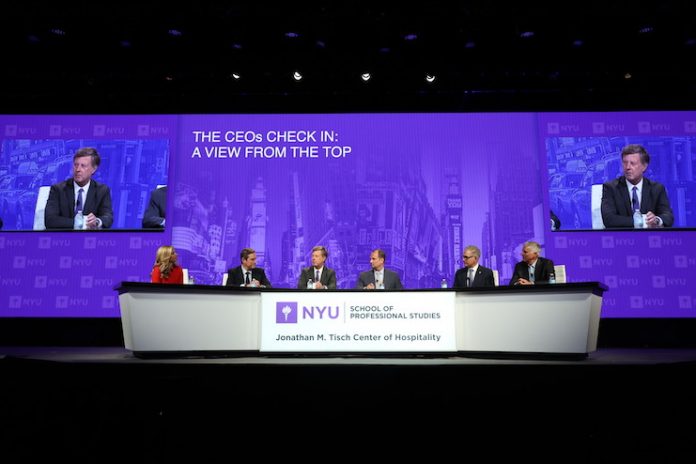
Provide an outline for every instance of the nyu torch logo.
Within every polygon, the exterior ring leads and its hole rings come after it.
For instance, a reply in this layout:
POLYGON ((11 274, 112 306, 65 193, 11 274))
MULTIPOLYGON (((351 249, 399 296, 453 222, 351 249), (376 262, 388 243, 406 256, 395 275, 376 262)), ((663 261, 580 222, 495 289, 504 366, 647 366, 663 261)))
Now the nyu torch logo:
POLYGON ((285 323, 297 323, 297 302, 276 302, 276 323, 284 324, 285 323))

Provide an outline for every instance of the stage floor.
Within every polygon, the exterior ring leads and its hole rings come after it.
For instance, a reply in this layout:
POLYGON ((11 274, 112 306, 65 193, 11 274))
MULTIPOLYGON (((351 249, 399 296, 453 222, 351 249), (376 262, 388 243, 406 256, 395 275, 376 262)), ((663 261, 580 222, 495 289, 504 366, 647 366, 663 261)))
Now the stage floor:
POLYGON ((419 366, 516 365, 552 366, 557 365, 584 367, 590 366, 649 365, 696 363, 696 349, 647 349, 625 348, 605 348, 589 354, 585 359, 572 360, 529 356, 506 357, 502 354, 485 354, 450 356, 427 355, 313 354, 270 356, 265 355, 193 354, 176 357, 167 356, 144 359, 133 355, 130 351, 120 347, 0 347, 0 359, 25 360, 61 363, 135 364, 202 365, 208 364, 225 365, 335 365, 339 366, 362 365, 419 366))
POLYGON ((207 358, 139 359, 121 347, 0 347, 1 443, 9 462, 35 461, 57 455, 76 461, 132 460, 133 456, 156 462, 175 459, 228 462, 234 457, 254 455, 274 459, 299 458, 307 462, 326 462, 340 457, 353 460, 420 460, 428 462, 478 456, 474 461, 527 460, 557 462, 691 462, 696 452, 696 375, 696 349, 602 349, 581 360, 491 359, 461 357, 257 356, 207 358))

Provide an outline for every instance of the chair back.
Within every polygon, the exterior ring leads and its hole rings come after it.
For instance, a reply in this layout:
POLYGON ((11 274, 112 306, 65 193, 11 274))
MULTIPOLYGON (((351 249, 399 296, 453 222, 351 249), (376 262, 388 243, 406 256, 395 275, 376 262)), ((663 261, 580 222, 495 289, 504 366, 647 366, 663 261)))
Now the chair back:
POLYGON ((33 225, 33 230, 45 230, 45 209, 48 198, 50 191, 50 186, 40 186, 38 194, 35 209, 35 213, 33 225))
POLYGON ((603 188, 602 184, 593 184, 591 192, 591 209, 592 229, 605 229, 601 213, 601 202, 602 198, 603 188))

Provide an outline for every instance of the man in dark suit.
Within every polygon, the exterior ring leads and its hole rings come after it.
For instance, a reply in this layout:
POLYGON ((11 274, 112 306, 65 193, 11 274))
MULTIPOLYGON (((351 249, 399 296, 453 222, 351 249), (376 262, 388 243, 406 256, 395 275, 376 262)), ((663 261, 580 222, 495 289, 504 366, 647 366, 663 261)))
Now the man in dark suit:
POLYGON ((143 216, 142 223, 142 228, 164 228, 165 224, 165 216, 167 200, 167 186, 157 188, 151 192, 149 203, 147 208, 143 216))
POLYGON ((241 265, 228 270, 227 286, 238 286, 261 287, 271 287, 271 284, 267 277, 263 268, 256 267, 256 260, 257 258, 255 250, 251 248, 244 248, 240 254, 241 265))
POLYGON ((458 270, 455 274, 453 288, 484 287, 495 287, 494 275, 492 269, 479 265, 479 261, 481 253, 479 248, 470 244, 464 249, 462 257, 463 261, 465 267, 458 270))
POLYGON ((73 178, 51 186, 45 209, 45 224, 48 229, 69 229, 75 226, 75 217, 79 211, 84 220, 85 228, 90 229, 103 229, 110 228, 113 222, 113 216, 111 196, 109 187, 90 179, 100 165, 100 156, 95 148, 85 147, 78 150, 73 157, 73 178))
POLYGON ((355 288, 360 289, 374 289, 401 290, 403 287, 399 276, 396 272, 386 269, 384 265, 386 257, 386 253, 382 249, 377 249, 371 252, 370 258, 371 270, 360 273, 358 280, 356 284, 355 288))
POLYGON ((645 215, 645 221, 648 228, 671 227, 674 222, 674 218, 665 187, 660 183, 650 180, 642 175, 647 169, 651 157, 643 146, 636 144, 631 144, 623 148, 621 153, 624 176, 603 184, 603 190, 601 208, 602 218, 606 228, 634 228, 633 215, 636 210, 645 215))
POLYGON ((337 289, 337 281, 335 271, 325 266, 325 262, 328 256, 328 252, 324 246, 315 246, 312 250, 311 258, 312 266, 307 267, 302 269, 297 285, 297 289, 304 289, 308 288, 308 281, 311 280, 313 289, 337 289))
POLYGON ((523 244, 521 256, 522 260, 515 265, 513 275, 510 281, 510 285, 533 285, 536 283, 548 283, 550 275, 554 273, 554 264, 551 260, 539 256, 541 248, 537 242, 532 241, 528 241, 523 244))

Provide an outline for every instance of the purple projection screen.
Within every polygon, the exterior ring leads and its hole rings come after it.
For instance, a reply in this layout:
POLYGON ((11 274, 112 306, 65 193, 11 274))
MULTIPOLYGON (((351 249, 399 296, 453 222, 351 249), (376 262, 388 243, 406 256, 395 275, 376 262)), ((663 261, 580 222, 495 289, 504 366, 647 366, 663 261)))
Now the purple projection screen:
MULTIPOLYGON (((1 277, 0 317, 116 317, 120 314, 114 287, 122 281, 148 281, 157 246, 172 243, 197 284, 220 285, 224 271, 239 264, 239 251, 250 246, 275 287, 295 288, 301 268, 308 265, 312 246, 323 245, 329 250, 328 266, 336 270, 339 288, 354 288, 359 272, 369 269, 370 250, 384 248, 387 266, 399 273, 405 288, 437 288, 443 277, 451 284, 465 245, 473 244, 482 249, 481 264, 499 270, 501 285, 508 284, 524 240, 536 240, 544 246, 543 255, 566 267, 568 281, 600 281, 610 287, 604 298, 603 317, 693 317, 696 305, 694 283, 696 237, 693 215, 696 112, 652 113, 343 114, 24 117, 0 116, 0 128, 7 139, 50 140, 52 126, 75 127, 86 134, 72 138, 94 139, 97 125, 102 138, 166 142, 169 152, 167 228, 158 234, 135 230, 83 232, 0 231, 1 277), (592 230, 587 194, 592 184, 617 177, 620 166, 619 144, 642 142, 658 150, 649 177, 666 185, 676 215, 681 214, 674 228, 657 230, 592 230), (549 211, 569 198, 585 199, 564 204, 561 230, 551 231, 549 211)), ((130 211, 123 217, 142 217, 142 211, 130 211)))

